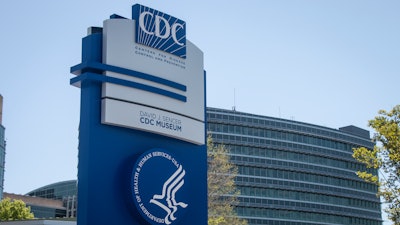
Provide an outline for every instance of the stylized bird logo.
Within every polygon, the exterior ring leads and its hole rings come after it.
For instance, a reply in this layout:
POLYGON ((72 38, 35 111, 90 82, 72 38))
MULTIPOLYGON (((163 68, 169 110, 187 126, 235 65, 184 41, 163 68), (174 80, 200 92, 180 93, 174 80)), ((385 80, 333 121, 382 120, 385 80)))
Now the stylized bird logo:
POLYGON ((181 165, 180 165, 176 172, 164 183, 162 190, 162 194, 160 195, 155 194, 151 200, 150 199, 150 203, 152 203, 158 206, 167 212, 167 214, 165 218, 165 224, 171 224, 172 222, 173 221, 177 219, 174 215, 178 209, 177 205, 178 206, 185 208, 189 205, 188 204, 181 202, 176 202, 175 195, 178 190, 184 185, 184 181, 185 171, 182 167, 181 165), (164 204, 157 200, 162 200, 164 199, 166 201, 167 205, 164 204))

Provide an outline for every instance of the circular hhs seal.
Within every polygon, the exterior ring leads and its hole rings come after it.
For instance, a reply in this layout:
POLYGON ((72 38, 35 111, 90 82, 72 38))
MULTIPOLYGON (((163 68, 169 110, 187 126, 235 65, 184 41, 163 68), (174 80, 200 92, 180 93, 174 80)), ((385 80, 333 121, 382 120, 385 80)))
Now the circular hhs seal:
POLYGON ((188 195, 185 186, 185 178, 186 172, 184 168, 176 158, 168 152, 162 149, 152 149, 146 152, 139 157, 132 171, 131 184, 131 192, 135 205, 142 216, 146 220, 151 224, 155 225, 162 224, 174 224, 185 214, 186 210, 189 206, 187 200, 188 195))

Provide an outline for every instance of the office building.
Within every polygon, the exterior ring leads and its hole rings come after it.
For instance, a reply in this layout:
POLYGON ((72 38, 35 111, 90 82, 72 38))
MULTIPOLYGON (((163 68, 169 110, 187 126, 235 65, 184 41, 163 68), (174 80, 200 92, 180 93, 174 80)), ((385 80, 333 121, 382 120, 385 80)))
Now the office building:
POLYGON ((0 200, 3 199, 4 182, 5 162, 5 150, 6 146, 5 135, 5 128, 2 123, 3 107, 3 98, 1 94, 0 97, 0 200))
POLYGON ((373 145, 368 131, 352 126, 335 129, 300 122, 244 113, 231 110, 208 108, 207 115, 208 131, 216 144, 224 144, 228 149, 232 160, 238 167, 239 174, 236 179, 237 186, 241 192, 237 209, 238 215, 247 219, 250 225, 349 225, 382 225, 380 200, 376 197, 377 187, 358 178, 355 172, 366 168, 352 158, 352 148, 362 146, 372 149, 373 145))
POLYGON ((76 180, 71 180, 69 181, 65 181, 59 182, 41 187, 30 192, 26 194, 28 196, 49 199, 61 202, 56 207, 52 208, 47 207, 47 205, 29 204, 29 201, 26 205, 31 206, 31 209, 34 214, 36 218, 71 218, 76 217, 77 201, 77 185, 76 180))

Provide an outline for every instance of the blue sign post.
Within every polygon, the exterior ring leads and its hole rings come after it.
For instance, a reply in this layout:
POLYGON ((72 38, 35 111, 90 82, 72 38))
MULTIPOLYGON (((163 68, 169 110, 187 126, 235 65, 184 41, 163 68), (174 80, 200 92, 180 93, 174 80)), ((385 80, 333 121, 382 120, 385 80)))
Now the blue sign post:
POLYGON ((205 76, 202 52, 186 38, 184 21, 145 6, 133 5, 132 20, 116 16, 104 21, 103 28, 92 29, 82 42, 82 62, 71 68, 71 72, 77 76, 71 79, 71 84, 81 88, 81 104, 79 136, 78 193, 79 198, 77 221, 78 225, 171 224, 207 224, 207 166, 205 124, 205 76))

